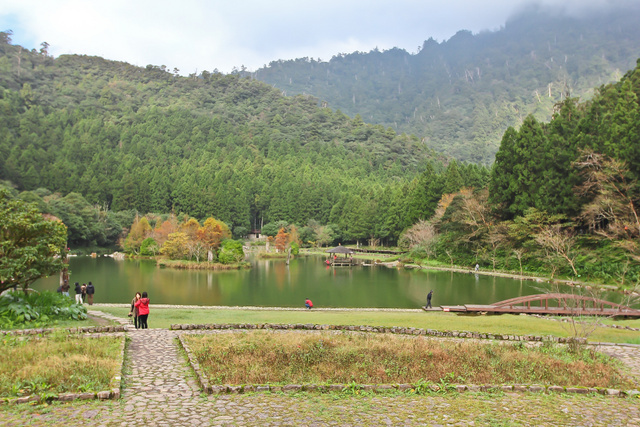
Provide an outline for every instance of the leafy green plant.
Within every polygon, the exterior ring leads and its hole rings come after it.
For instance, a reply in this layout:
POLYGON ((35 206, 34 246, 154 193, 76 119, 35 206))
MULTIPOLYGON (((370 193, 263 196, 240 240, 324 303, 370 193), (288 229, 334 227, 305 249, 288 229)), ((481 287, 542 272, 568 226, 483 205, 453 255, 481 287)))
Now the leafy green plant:
POLYGON ((87 318, 86 309, 83 305, 77 304, 70 298, 60 294, 48 291, 31 293, 27 295, 21 292, 10 292, 0 297, 0 327, 7 328, 12 328, 28 326, 35 327, 41 327, 52 324, 59 320, 84 320, 87 318))

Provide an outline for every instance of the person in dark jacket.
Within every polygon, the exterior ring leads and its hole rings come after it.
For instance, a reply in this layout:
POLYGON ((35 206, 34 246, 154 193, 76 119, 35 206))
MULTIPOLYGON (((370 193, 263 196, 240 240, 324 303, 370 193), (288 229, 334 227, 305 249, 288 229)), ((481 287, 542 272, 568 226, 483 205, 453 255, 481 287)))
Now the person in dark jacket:
POLYGON ((93 305, 93 301, 95 290, 94 285, 91 283, 93 282, 89 282, 86 288, 87 300, 87 301, 89 305, 93 305))
POLYGON ((433 290, 429 290, 431 291, 427 294, 427 303, 426 308, 432 308, 431 301, 433 293, 433 290))
POLYGON ((74 287, 75 295, 75 301, 77 304, 81 304, 83 303, 82 294, 82 289, 79 283, 80 282, 75 282, 75 289, 74 287))
POLYGON ((69 297, 69 292, 70 286, 68 280, 64 280, 63 284, 61 286, 61 290, 62 294, 68 297, 69 297))

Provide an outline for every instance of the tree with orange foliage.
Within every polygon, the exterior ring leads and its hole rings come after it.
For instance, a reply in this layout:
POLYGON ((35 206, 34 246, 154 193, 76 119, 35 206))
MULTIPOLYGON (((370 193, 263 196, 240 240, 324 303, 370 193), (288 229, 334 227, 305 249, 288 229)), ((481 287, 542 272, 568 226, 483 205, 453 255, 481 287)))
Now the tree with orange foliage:
POLYGON ((184 233, 192 240, 196 240, 196 235, 201 226, 199 222, 194 218, 190 218, 182 223, 179 227, 179 231, 184 233))
POLYGON ((280 228, 275 238, 275 242, 276 252, 284 252, 288 244, 289 240, 289 233, 286 233, 284 228, 280 228))
POLYGON ((155 241, 161 246, 165 243, 169 235, 176 232, 177 228, 175 218, 171 216, 171 218, 157 225, 153 232, 153 236, 155 241))
POLYGON ((204 222, 203 226, 198 229, 196 233, 196 239, 200 241, 210 250, 219 248, 222 241, 223 240, 231 237, 231 233, 227 225, 223 222, 210 217, 204 222))

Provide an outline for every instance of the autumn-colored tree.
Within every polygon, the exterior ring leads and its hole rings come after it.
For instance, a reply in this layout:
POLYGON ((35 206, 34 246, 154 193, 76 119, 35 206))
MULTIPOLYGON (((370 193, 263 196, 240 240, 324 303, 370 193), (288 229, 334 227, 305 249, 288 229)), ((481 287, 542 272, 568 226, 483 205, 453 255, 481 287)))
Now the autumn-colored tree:
POLYGON ((289 244, 293 244, 300 245, 300 240, 298 231, 297 227, 293 224, 292 223, 289 227, 288 238, 288 242, 289 244))
POLYGON ((411 249, 420 248, 424 250, 428 257, 434 254, 434 247, 438 240, 438 233, 434 225, 430 221, 420 220, 418 222, 404 232, 399 239, 399 245, 402 247, 406 247, 411 249))
POLYGON ((189 240, 186 233, 180 232, 176 232, 170 234, 160 250, 160 253, 167 256, 171 259, 186 259, 189 255, 189 249, 188 244, 189 240))
POLYGON ((150 236, 152 230, 150 225, 146 217, 138 218, 140 217, 136 216, 132 225, 129 233, 124 243, 124 248, 126 252, 137 254, 140 252, 140 248, 142 243, 146 238, 150 236))
POLYGON ((223 222, 210 217, 204 222, 203 226, 198 229, 196 235, 196 239, 202 243, 207 250, 216 250, 219 248, 222 241, 231 237, 231 233, 227 225, 223 222))
POLYGON ((184 233, 188 236, 190 240, 195 240, 198 231, 201 227, 198 221, 194 218, 190 218, 179 226, 179 231, 184 233))
POLYGON ((169 234, 176 232, 177 227, 175 217, 172 216, 171 218, 161 223, 158 222, 156 227, 153 232, 153 236, 155 241, 161 246, 165 243, 168 238, 169 234))
POLYGON ((590 202, 583 206, 581 218, 595 234, 611 240, 615 240, 617 245, 626 250, 628 255, 635 261, 640 261, 640 246, 639 242, 640 234, 640 206, 638 206, 638 182, 630 177, 629 168, 625 162, 592 152, 583 152, 581 158, 574 164, 580 171, 584 179, 583 184, 576 188, 579 195, 590 198, 590 202))
POLYGON ((549 256, 552 260, 555 257, 563 259, 568 262, 575 276, 579 275, 578 274, 575 267, 575 256, 573 253, 573 248, 575 244, 575 234, 572 229, 564 228, 559 224, 555 224, 544 227, 539 233, 534 236, 536 242, 548 251, 549 256))
POLYGON ((434 214, 432 218, 433 221, 438 220, 443 217, 444 213, 452 202, 456 195, 457 194, 443 194, 437 206, 434 214))
POLYGON ((289 233, 286 233, 284 228, 280 228, 275 238, 275 242, 276 252, 284 252, 287 246, 289 239, 289 233))

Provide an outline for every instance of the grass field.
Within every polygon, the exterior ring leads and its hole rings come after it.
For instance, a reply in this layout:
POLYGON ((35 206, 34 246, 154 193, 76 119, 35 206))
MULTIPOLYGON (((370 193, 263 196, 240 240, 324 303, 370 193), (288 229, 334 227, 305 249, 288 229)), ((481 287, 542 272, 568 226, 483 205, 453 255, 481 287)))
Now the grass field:
POLYGON ((632 384, 620 375, 615 362, 607 357, 589 350, 573 353, 566 347, 550 345, 532 347, 519 343, 489 343, 482 345, 469 341, 458 342, 425 338, 390 335, 314 332, 246 331, 238 333, 225 333, 188 336, 184 338, 212 384, 407 384, 439 384, 442 388, 451 383, 466 384, 534 384, 628 389, 632 384))
POLYGON ((61 333, 37 337, 22 337, 4 336, 0 348, 0 397, 15 397, 36 394, 79 392, 95 392, 108 389, 108 385, 119 369, 118 358, 123 338, 112 337, 88 338, 61 333))
MULTIPOLYGON (((149 328, 167 328, 174 324, 248 323, 303 323, 349 325, 392 326, 411 327, 440 330, 452 330, 499 334, 567 337, 571 335, 568 326, 559 322, 527 316, 506 315, 494 316, 461 316, 450 313, 437 313, 390 311, 368 311, 362 310, 346 311, 280 310, 220 309, 155 308, 150 306, 149 328)), ((640 334, 636 331, 607 328, 599 328, 589 337, 590 341, 610 342, 640 344, 640 334)), ((128 315, 128 308, 95 306, 96 309, 124 318, 128 315)), ((640 319, 631 321, 615 321, 616 324, 640 328, 640 319)))

